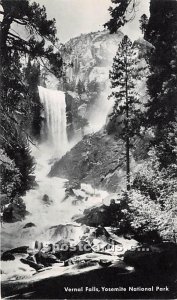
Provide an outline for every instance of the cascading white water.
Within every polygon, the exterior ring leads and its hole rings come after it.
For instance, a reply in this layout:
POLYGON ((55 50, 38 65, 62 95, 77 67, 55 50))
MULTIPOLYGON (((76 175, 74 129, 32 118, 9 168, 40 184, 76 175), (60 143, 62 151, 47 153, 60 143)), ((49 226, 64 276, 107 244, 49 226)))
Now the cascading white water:
POLYGON ((65 97, 65 93, 61 91, 48 89, 40 86, 38 88, 39 92, 40 100, 44 107, 44 111, 46 119, 47 135, 47 142, 54 156, 58 157, 64 154, 66 151, 68 145, 67 132, 66 108, 65 97))
MULTIPOLYGON (((64 237, 56 232, 55 236, 55 226, 60 224, 64 225, 73 223, 72 217, 79 214, 89 207, 99 203, 107 196, 107 192, 103 192, 95 191, 96 195, 101 194, 98 196, 93 196, 94 190, 86 185, 81 187, 81 190, 74 190, 76 195, 83 197, 88 201, 82 201, 77 205, 75 196, 71 196, 63 202, 65 195, 65 185, 66 180, 56 177, 51 178, 47 176, 50 170, 53 157, 60 158, 69 148, 67 139, 66 122, 66 111, 65 96, 63 92, 47 89, 39 86, 39 93, 41 101, 43 105, 46 118, 47 132, 47 140, 43 143, 37 146, 31 145, 31 150, 36 162, 35 174, 37 185, 35 189, 29 190, 23 198, 26 208, 29 213, 24 220, 11 224, 3 224, 1 231, 1 242, 3 251, 16 247, 26 245, 33 248, 36 240, 46 243, 53 243, 64 237), (44 195, 47 195, 49 200, 46 204, 44 200, 44 195), (89 198, 88 196, 89 192, 88 188, 91 189, 89 198), (27 225, 32 224, 29 228, 27 225)), ((19 257, 12 262, 5 261, 2 266, 3 280, 7 281, 16 278, 31 278, 34 272, 28 265, 26 270, 19 257)), ((76 233, 71 232, 75 243, 77 244, 83 234, 82 226, 76 227, 76 233)), ((64 269, 60 268, 59 271, 64 269)))

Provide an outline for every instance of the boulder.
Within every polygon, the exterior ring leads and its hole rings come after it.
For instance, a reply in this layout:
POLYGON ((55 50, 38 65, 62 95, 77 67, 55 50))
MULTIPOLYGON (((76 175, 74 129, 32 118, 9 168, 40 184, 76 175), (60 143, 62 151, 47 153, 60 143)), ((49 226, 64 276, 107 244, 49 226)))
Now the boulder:
POLYGON ((105 228, 100 225, 99 225, 95 231, 95 235, 97 239, 99 237, 102 236, 106 236, 104 237, 109 238, 110 235, 105 228))
POLYGON ((21 247, 14 248, 4 252, 2 255, 1 259, 3 260, 2 257, 5 257, 9 255, 9 258, 11 253, 11 255, 14 254, 26 254, 29 247, 27 246, 19 246, 21 247))
POLYGON ((104 267, 108 267, 113 263, 111 261, 100 259, 99 264, 100 266, 104 267))
POLYGON ((49 198, 50 197, 46 194, 45 193, 42 199, 42 200, 45 205, 49 205, 53 203, 53 201, 49 198))
POLYGON ((80 239, 79 238, 84 230, 84 225, 82 228, 80 225, 76 224, 69 224, 69 223, 64 225, 62 224, 55 226, 53 226, 48 229, 49 233, 50 240, 55 243, 56 243, 59 241, 65 241, 69 242, 76 241, 76 243, 79 242, 80 239))
POLYGON ((23 228, 24 229, 33 227, 37 227, 36 226, 34 223, 30 222, 26 224, 25 224, 23 228))
POLYGON ((42 248, 41 251, 41 252, 46 253, 52 253, 54 250, 54 245, 52 244, 48 244, 42 248))
POLYGON ((122 211, 121 213, 121 208, 120 204, 113 203, 112 205, 112 202, 110 206, 103 205, 95 207, 94 207, 87 209, 84 210, 84 214, 83 217, 77 219, 76 222, 87 225, 87 226, 96 227, 100 225, 106 227, 118 225, 119 221, 122 219, 123 215, 122 211))
POLYGON ((98 261, 94 259, 88 259, 84 257, 82 257, 82 254, 81 256, 77 256, 73 258, 71 258, 67 260, 64 262, 64 266, 76 265, 74 266, 78 269, 80 269, 85 268, 93 266, 96 266, 98 263, 98 261))
POLYGON ((26 259, 33 262, 36 262, 35 259, 34 255, 31 253, 29 253, 28 257, 26 259))
POLYGON ((20 261, 23 263, 28 265, 33 268, 37 271, 38 271, 43 268, 44 268, 44 265, 35 263, 35 262, 25 259, 21 258, 20 261))
POLYGON ((64 261, 64 266, 69 266, 74 264, 73 260, 71 258, 64 261))
POLYGON ((16 253, 14 254, 21 253, 27 253, 27 251, 29 248, 29 246, 19 246, 21 247, 17 247, 10 250, 11 253, 16 253))
POLYGON ((35 257, 37 264, 41 264, 45 266, 46 267, 50 266, 54 263, 60 262, 59 261, 55 255, 50 253, 44 253, 41 251, 39 251, 39 252, 35 254, 35 257))
POLYGON ((1 257, 1 260, 4 261, 15 260, 15 257, 12 253, 8 252, 4 252, 1 257))
POLYGON ((67 197, 71 196, 75 196, 73 189, 74 188, 69 187, 65 189, 65 193, 67 197))

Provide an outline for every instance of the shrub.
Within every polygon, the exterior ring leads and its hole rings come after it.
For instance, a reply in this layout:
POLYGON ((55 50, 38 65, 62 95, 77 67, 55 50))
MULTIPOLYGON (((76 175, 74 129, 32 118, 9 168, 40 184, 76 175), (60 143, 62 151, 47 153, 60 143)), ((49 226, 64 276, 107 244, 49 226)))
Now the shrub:
POLYGON ((156 230, 165 238, 171 236, 173 240, 175 236, 175 231, 177 234, 177 210, 176 206, 177 198, 177 165, 170 165, 165 169, 161 169, 159 163, 157 159, 154 151, 150 153, 150 157, 141 167, 139 171, 134 174, 133 185, 129 195, 129 207, 131 214, 131 225, 133 229, 141 231, 149 231, 156 230))

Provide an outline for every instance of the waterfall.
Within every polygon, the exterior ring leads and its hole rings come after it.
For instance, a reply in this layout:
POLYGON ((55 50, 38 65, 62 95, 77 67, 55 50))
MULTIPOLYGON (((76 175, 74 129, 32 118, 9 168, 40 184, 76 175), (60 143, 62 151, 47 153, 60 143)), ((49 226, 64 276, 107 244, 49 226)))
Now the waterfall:
POLYGON ((65 96, 64 92, 56 90, 47 89, 40 86, 38 88, 39 92, 40 100, 44 107, 44 111, 46 122, 45 127, 47 134, 47 143, 50 148, 51 153, 55 156, 58 157, 64 154, 66 151, 68 145, 67 134, 67 130, 66 109, 65 96))

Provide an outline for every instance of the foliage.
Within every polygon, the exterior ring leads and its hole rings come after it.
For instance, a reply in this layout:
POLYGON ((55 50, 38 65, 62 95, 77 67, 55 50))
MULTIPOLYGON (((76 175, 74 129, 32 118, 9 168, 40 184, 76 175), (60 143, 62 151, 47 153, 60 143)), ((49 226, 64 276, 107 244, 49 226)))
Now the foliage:
POLYGON ((79 80, 76 87, 76 92, 77 92, 79 96, 83 93, 85 92, 85 87, 83 82, 79 79, 79 80))
POLYGON ((101 92, 100 87, 100 83, 97 82, 95 78, 94 80, 93 80, 89 82, 88 81, 87 88, 87 93, 94 93, 99 94, 101 92))
POLYGON ((94 80, 93 80, 89 82, 88 83, 86 89, 86 93, 89 100, 88 107, 92 107, 96 102, 101 94, 101 92, 105 90, 105 88, 104 84, 98 83, 95 78, 94 80))
POLYGON ((29 125, 27 121, 29 118, 30 111, 28 106, 29 104, 27 96, 27 91, 26 87, 23 83, 23 75, 21 69, 20 59, 18 54, 19 53, 15 52, 13 58, 13 63, 11 64, 7 62, 6 66, 2 66, 2 77, 1 106, 1 136, 0 134, 1 146, 2 148, 10 159, 14 161, 16 167, 20 173, 19 177, 20 179, 20 183, 16 189, 14 190, 14 194, 18 193, 19 195, 22 194, 33 185, 34 179, 31 175, 34 165, 34 161, 30 154, 29 145, 29 137, 25 130, 29 125))
POLYGON ((40 102, 38 87, 40 84, 40 76, 41 72, 40 71, 40 67, 39 63, 35 62, 31 62, 30 58, 27 65, 23 70, 23 74, 24 79, 23 80, 25 83, 27 91, 27 97, 26 102, 28 102, 28 109, 29 113, 28 122, 28 126, 27 130, 28 130, 30 135, 31 136, 38 140, 40 139, 40 134, 42 123, 41 115, 41 111, 43 108, 40 102), (29 130, 28 129, 29 127, 31 129, 29 130))
POLYGON ((110 74, 112 93, 109 97, 113 98, 115 100, 114 104, 113 111, 110 115, 110 121, 108 127, 107 126, 108 133, 114 132, 117 136, 125 141, 126 145, 126 151, 127 183, 127 189, 131 188, 130 187, 130 155, 131 139, 135 136, 140 134, 142 115, 142 111, 140 108, 140 95, 137 87, 138 85, 138 80, 142 80, 142 70, 145 68, 141 66, 140 61, 138 57, 138 49, 134 48, 132 43, 126 35, 120 44, 117 52, 115 57, 113 61, 113 65, 112 70, 110 74))
POLYGON ((33 59, 39 56, 41 60, 45 60, 49 62, 52 67, 52 70, 56 72, 56 75, 58 75, 62 62, 60 52, 54 50, 56 49, 58 50, 56 34, 55 19, 51 20, 47 20, 46 10, 44 6, 41 8, 39 4, 35 3, 30 4, 28 0, 17 1, 9 0, 1 0, 3 11, 0 12, 3 16, 1 27, 1 41, 2 63, 5 62, 13 51, 18 51, 22 55, 27 54, 33 59), (17 23, 21 31, 25 31, 26 38, 22 38, 19 33, 12 29, 17 23))
POLYGON ((3 210, 3 220, 4 222, 8 222, 10 223, 20 221, 25 218, 25 216, 29 213, 26 210, 26 206, 22 198, 17 197, 13 199, 13 202, 9 203, 9 205, 4 207, 3 210))
POLYGON ((136 8, 138 5, 138 1, 136 0, 111 0, 112 4, 113 2, 113 7, 109 7, 109 11, 111 18, 104 26, 110 30, 110 33, 116 33, 119 28, 128 22, 134 19, 136 12, 136 8))
POLYGON ((6 195, 10 198, 14 196, 14 194, 18 191, 20 184, 20 174, 19 169, 16 168, 15 162, 8 157, 7 154, 0 150, 0 160, 1 178, 1 193, 6 195))
POLYGON ((147 107, 147 112, 145 118, 145 125, 153 129, 155 137, 153 143, 159 151, 157 153, 162 167, 168 167, 168 165, 175 162, 177 158, 176 147, 177 130, 176 129, 177 103, 176 98, 177 100, 177 59, 176 61, 177 53, 177 21, 176 17, 177 9, 177 1, 151 1, 150 8, 150 17, 145 35, 145 38, 155 46, 154 51, 150 54, 148 59, 150 67, 150 75, 147 82, 148 90, 150 97, 147 107))
POLYGON ((9 157, 14 160, 15 163, 18 167, 20 171, 20 187, 18 190, 19 195, 24 195, 27 190, 34 186, 34 178, 35 178, 33 174, 35 166, 34 158, 31 156, 31 152, 28 143, 24 137, 19 138, 21 139, 16 141, 15 139, 13 142, 13 148, 7 146, 6 148, 6 152, 9 157), (15 154, 14 152, 14 148, 16 149, 15 154))
POLYGON ((169 235, 173 236, 173 232, 177 230, 177 225, 175 220, 176 216, 176 209, 177 187, 177 165, 175 164, 168 167, 160 170, 159 161, 158 161, 155 149, 151 151, 149 159, 146 161, 134 175, 133 185, 129 196, 130 198, 130 202, 129 206, 132 214, 132 219, 131 226, 136 230, 143 231, 147 231, 158 230, 164 237, 169 235))
POLYGON ((147 27, 148 23, 148 20, 149 22, 147 15, 145 14, 143 14, 140 19, 139 21, 140 23, 140 28, 142 32, 143 36, 146 32, 147 27))
POLYGON ((126 140, 127 133, 129 137, 132 137, 139 132, 139 123, 141 119, 141 113, 139 104, 140 104, 138 91, 136 89, 137 82, 140 78, 142 74, 140 71, 137 49, 133 48, 133 44, 127 36, 125 36, 120 44, 116 55, 113 61, 113 65, 112 70, 110 73, 111 86, 112 88, 112 94, 108 97, 115 98, 115 103, 113 109, 113 111, 110 116, 111 121, 112 125, 121 137, 126 140))

